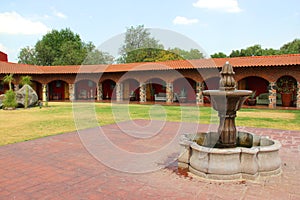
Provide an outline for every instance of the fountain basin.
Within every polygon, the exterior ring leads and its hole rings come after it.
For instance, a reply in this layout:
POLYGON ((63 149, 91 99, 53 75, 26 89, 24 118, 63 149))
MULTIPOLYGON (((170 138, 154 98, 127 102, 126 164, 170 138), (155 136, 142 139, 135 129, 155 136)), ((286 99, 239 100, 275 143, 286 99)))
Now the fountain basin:
POLYGON ((180 145, 183 150, 178 159, 178 167, 183 168, 187 168, 192 173, 204 178, 222 180, 247 179, 253 180, 261 176, 266 176, 280 174, 281 172, 281 160, 279 156, 279 151, 281 144, 277 141, 264 136, 259 136, 246 132, 238 132, 236 139, 237 147, 233 148, 217 148, 219 135, 214 132, 210 132, 206 133, 188 134, 183 135, 180 141, 180 145))

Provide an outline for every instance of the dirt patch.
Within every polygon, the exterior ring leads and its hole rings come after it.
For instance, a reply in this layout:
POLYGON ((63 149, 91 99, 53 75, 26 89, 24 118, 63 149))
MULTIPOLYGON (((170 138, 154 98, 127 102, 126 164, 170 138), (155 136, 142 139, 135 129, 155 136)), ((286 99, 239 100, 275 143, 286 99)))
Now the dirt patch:
POLYGON ((259 118, 263 118, 280 119, 295 119, 295 114, 293 113, 288 113, 272 112, 242 112, 238 112, 238 117, 248 117, 259 118))

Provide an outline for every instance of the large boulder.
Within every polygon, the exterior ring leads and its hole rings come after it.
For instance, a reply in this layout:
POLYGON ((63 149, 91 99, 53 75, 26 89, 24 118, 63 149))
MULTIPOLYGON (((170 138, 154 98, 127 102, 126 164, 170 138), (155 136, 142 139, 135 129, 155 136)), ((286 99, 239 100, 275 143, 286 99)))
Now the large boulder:
POLYGON ((26 88, 28 88, 28 107, 31 106, 32 106, 36 104, 38 100, 38 96, 34 89, 30 86, 28 85, 24 85, 23 87, 16 92, 16 96, 17 102, 18 104, 24 106, 25 104, 25 98, 26 92, 26 88))

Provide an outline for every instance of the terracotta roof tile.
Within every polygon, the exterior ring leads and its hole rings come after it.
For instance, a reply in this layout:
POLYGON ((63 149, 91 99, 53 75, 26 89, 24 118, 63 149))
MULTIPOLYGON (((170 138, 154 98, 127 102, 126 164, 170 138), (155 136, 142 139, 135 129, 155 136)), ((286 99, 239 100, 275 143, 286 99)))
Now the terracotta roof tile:
POLYGON ((17 63, 3 62, 1 60, 0 65, 0 74, 11 74, 9 73, 18 74, 41 74, 44 72, 41 70, 36 66, 32 65, 20 64, 17 63))
POLYGON ((231 58, 198 59, 196 60, 184 60, 149 63, 133 63, 123 64, 101 65, 86 65, 82 66, 78 65, 66 66, 38 66, 21 64, 5 62, 0 62, 0 74, 7 74, 11 73, 18 74, 65 74, 88 73, 117 72, 136 71, 158 70, 179 69, 207 68, 222 67, 228 60, 233 67, 256 67, 277 66, 300 65, 300 54, 287 54, 289 55, 265 56, 239 57, 231 58))

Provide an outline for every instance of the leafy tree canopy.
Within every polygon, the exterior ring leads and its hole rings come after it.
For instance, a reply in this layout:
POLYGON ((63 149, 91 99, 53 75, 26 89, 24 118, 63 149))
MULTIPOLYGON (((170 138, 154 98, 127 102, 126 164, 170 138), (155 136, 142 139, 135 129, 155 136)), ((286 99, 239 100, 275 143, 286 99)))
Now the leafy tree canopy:
POLYGON ((196 49, 190 49, 189 51, 181 49, 177 47, 176 48, 170 49, 168 50, 178 55, 184 59, 189 60, 195 59, 199 59, 204 58, 203 54, 200 50, 196 49))
POLYGON ((219 53, 216 53, 212 55, 211 54, 211 58, 225 58, 228 56, 226 54, 222 52, 217 52, 219 53))
POLYGON ((300 39, 297 39, 293 40, 293 41, 283 45, 280 49, 280 52, 283 54, 299 54, 300 52, 300 39))
POLYGON ((203 58, 203 54, 197 49, 192 49, 189 51, 183 50, 179 48, 176 48, 165 50, 163 45, 159 43, 159 41, 152 37, 149 31, 142 25, 135 27, 132 26, 126 30, 124 43, 122 47, 120 48, 119 52, 121 56, 118 60, 119 63, 145 62, 151 62, 171 60, 195 59, 203 58))
POLYGON ((37 42, 33 48, 28 47, 22 48, 18 57, 19 63, 50 66, 55 65, 77 65, 82 64, 85 60, 84 64, 105 64, 112 63, 113 58, 109 55, 96 49, 94 45, 90 42, 85 44, 81 39, 79 35, 74 33, 70 29, 66 28, 59 31, 57 30, 53 30, 45 35, 44 35, 42 39, 37 42))
POLYGON ((266 48, 264 49, 258 44, 248 47, 244 49, 238 50, 232 50, 232 51, 228 57, 225 53, 220 52, 212 55, 211 56, 212 58, 216 58, 233 57, 253 56, 262 56, 271 55, 290 54, 299 54, 300 52, 300 39, 296 39, 291 42, 289 42, 283 45, 280 49, 266 48))

